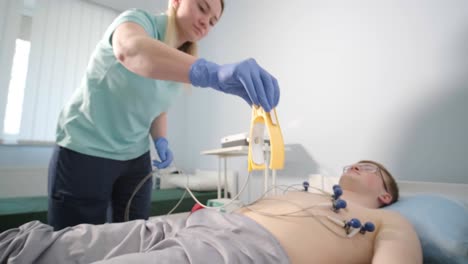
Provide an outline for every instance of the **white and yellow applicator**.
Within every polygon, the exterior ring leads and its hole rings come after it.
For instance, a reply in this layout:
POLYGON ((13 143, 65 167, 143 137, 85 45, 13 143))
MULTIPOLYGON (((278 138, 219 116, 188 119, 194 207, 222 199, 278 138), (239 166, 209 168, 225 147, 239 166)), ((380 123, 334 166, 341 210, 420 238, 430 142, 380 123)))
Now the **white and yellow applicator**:
POLYGON ((269 151, 265 151, 264 140, 265 125, 267 128, 270 140, 270 154, 269 167, 272 171, 272 185, 276 186, 276 170, 283 169, 284 167, 284 143, 281 130, 276 113, 276 109, 274 109, 270 112, 265 112, 263 108, 254 106, 252 108, 252 118, 250 132, 250 137, 248 157, 248 171, 257 170, 265 170, 265 180, 264 182, 265 192, 268 191, 268 178, 269 178, 265 155, 269 151))

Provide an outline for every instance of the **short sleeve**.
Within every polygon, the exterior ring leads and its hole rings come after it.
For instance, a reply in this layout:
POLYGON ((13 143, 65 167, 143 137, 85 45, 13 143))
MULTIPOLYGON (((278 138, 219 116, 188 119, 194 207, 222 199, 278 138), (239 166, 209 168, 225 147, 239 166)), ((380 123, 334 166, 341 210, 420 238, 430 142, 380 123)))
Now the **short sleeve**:
POLYGON ((130 9, 125 11, 118 16, 107 29, 104 35, 104 39, 107 45, 112 46, 112 37, 113 33, 118 26, 123 23, 128 22, 132 22, 136 23, 141 26, 145 30, 147 34, 153 38, 161 40, 161 35, 156 26, 154 16, 145 11, 138 9, 130 9))

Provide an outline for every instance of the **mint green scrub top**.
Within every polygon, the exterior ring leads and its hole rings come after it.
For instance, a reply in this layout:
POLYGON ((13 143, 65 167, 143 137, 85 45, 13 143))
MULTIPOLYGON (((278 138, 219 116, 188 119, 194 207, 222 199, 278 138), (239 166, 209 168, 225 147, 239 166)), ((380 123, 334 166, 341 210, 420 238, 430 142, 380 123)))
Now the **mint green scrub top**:
POLYGON ((56 141, 58 145, 84 154, 116 160, 128 160, 136 158, 149 151, 149 134, 152 121, 162 113, 167 111, 170 105, 181 92, 182 87, 180 83, 150 79, 138 75, 128 70, 118 61, 114 55, 111 41, 112 35, 117 26, 125 22, 134 22, 142 26, 148 35, 157 40, 162 40, 165 35, 167 20, 167 15, 153 15, 138 9, 127 10, 116 18, 107 30, 94 51, 88 64, 86 72, 79 87, 74 93, 71 100, 61 111, 56 132, 56 141))

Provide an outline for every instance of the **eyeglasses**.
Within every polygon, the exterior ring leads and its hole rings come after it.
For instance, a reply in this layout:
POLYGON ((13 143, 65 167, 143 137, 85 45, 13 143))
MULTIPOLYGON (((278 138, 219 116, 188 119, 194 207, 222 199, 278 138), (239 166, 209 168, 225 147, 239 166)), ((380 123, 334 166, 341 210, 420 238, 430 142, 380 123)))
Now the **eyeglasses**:
POLYGON ((369 173, 374 173, 378 172, 379 173, 383 183, 385 191, 388 192, 389 192, 387 186, 380 168, 377 166, 373 164, 365 163, 357 163, 359 164, 349 165, 344 167, 343 169, 343 173, 345 173, 352 169, 353 167, 357 167, 360 171, 371 172, 369 173))

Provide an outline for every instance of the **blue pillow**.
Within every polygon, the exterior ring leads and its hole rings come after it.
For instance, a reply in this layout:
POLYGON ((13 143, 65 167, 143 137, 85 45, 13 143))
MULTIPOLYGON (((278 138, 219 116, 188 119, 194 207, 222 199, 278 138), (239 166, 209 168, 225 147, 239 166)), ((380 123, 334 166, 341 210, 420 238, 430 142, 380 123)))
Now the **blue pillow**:
POLYGON ((449 263, 464 264, 468 263, 468 208, 460 202, 441 196, 426 194, 418 194, 418 195, 402 197, 398 202, 389 206, 385 207, 385 209, 396 211, 408 219, 414 227, 420 239, 423 251, 424 263, 449 263))

